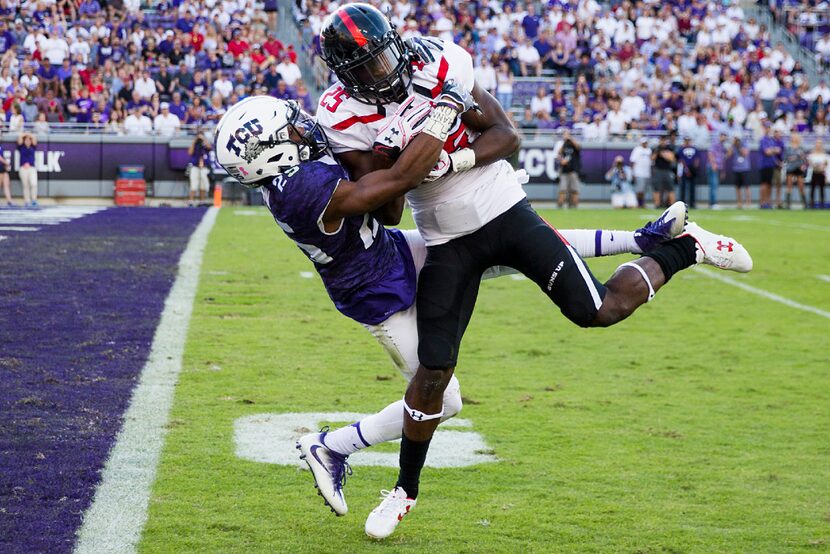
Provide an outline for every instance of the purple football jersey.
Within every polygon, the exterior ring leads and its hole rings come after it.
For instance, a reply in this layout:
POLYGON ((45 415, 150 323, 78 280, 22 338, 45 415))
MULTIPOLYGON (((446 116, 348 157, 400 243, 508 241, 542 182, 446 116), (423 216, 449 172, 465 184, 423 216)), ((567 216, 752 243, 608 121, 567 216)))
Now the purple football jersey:
POLYGON ((322 217, 341 179, 348 179, 346 171, 329 156, 317 160, 304 162, 279 176, 262 187, 263 197, 277 223, 314 264, 339 312, 361 323, 372 325, 380 323, 396 312, 407 309, 414 302, 416 289, 416 273, 411 253, 404 237, 399 231, 385 228, 369 214, 344 218, 340 228, 335 233, 326 233, 323 228, 322 217))

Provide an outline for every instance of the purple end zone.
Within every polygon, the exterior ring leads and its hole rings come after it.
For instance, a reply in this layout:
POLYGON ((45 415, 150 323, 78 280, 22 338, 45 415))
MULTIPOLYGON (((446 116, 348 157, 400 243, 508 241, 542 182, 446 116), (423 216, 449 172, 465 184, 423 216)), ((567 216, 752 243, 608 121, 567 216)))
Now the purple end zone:
POLYGON ((165 300, 176 277, 177 263, 204 210, 165 208, 117 208, 99 212, 75 221, 15 235, 0 243, 0 464, 0 552, 71 552, 83 512, 90 504, 104 464, 121 424, 121 419, 148 354, 165 300))

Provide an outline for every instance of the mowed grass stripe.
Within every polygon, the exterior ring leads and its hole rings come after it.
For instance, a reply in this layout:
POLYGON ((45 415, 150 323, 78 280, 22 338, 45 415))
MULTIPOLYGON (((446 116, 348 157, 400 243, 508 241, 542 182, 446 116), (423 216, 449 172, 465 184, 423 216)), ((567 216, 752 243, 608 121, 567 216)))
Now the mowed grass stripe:
MULTIPOLYGON (((816 316, 749 295, 691 271, 678 274, 650 305, 615 329, 582 331, 568 323, 531 282, 500 279, 484 283, 476 311, 463 345, 458 374, 467 403, 462 413, 498 455, 500 463, 450 470, 425 469, 419 506, 390 541, 376 545, 363 536, 364 516, 376 505, 378 490, 392 486, 396 472, 390 468, 360 467, 346 485, 351 514, 335 519, 314 494, 309 475, 294 468, 241 461, 234 456, 233 421, 249 414, 316 411, 373 411, 400 397, 405 387, 380 348, 361 327, 334 312, 320 280, 299 278, 310 265, 268 218, 234 216, 233 210, 222 211, 207 249, 166 444, 141 545, 141 551, 302 552, 384 551, 403 552, 604 552, 614 551, 779 552, 818 548, 830 542, 830 451, 826 439, 826 423, 830 418, 830 386, 822 325, 816 316)), ((816 246, 801 239, 803 231, 740 221, 730 233, 747 242, 763 281, 768 267, 786 262, 790 277, 762 287, 795 299, 801 289, 824 287, 814 275, 830 273, 827 259, 813 263, 816 246)), ((544 214, 557 227, 631 228, 640 224, 640 212, 557 211, 544 214)), ((588 262, 602 280, 628 257, 588 262)), ((754 285, 755 273, 742 278, 754 285)))

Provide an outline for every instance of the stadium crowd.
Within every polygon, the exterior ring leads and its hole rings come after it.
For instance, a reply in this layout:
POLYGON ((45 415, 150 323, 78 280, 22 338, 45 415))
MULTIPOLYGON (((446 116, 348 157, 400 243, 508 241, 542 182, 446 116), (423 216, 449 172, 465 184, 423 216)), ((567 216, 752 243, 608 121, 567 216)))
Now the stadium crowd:
MULTIPOLYGON (((692 137, 695 142, 708 142, 712 133, 747 134, 759 141, 766 123, 788 135, 792 132, 827 134, 830 87, 823 81, 811 87, 802 67, 782 45, 770 45, 769 30, 744 14, 743 8, 729 1, 709 2, 702 0, 672 0, 664 3, 621 1, 604 7, 595 0, 550 0, 544 3, 484 0, 479 2, 399 1, 372 1, 388 13, 405 38, 419 33, 441 37, 465 47, 476 59, 477 81, 518 113, 517 117, 524 128, 572 129, 589 141, 640 134, 674 131, 692 137), (514 93, 518 77, 538 78, 538 88, 533 98, 514 93)), ((299 0, 295 16, 316 49, 316 40, 326 15, 338 6, 336 2, 299 0)))
MULTIPOLYGON (((765 123, 784 132, 827 134, 830 87, 823 81, 811 87, 801 67, 781 45, 771 46, 767 29, 744 16, 743 9, 726 1, 678 0, 660 4, 624 1, 603 8, 596 0, 550 0, 546 3, 483 0, 479 2, 372 1, 388 13, 405 37, 423 33, 455 41, 474 55, 478 82, 514 110, 522 128, 573 130, 587 141, 674 130, 700 144, 722 129, 731 134, 747 133, 759 140, 765 123), (521 93, 516 91, 518 77, 531 77, 521 93), (526 92, 528 83, 538 90, 531 98, 526 92)), ((144 4, 139 0, 57 0, 34 2, 1 1, 0 11, 0 92, 8 130, 15 133, 24 125, 42 133, 57 121, 87 124, 91 130, 127 134, 173 134, 181 124, 207 125, 218 120, 229 104, 247 95, 265 93, 300 101, 312 112, 316 100, 302 79, 294 45, 281 43, 268 23, 275 7, 251 0, 184 0, 144 4)), ((339 5, 335 2, 298 0, 296 10, 302 44, 314 53, 324 17, 339 5)), ((329 77, 318 57, 313 55, 315 84, 325 85, 329 77)))
MULTIPOLYGON (((782 45, 771 45, 768 31, 732 1, 676 0, 660 3, 624 0, 602 5, 595 0, 551 0, 540 2, 480 0, 476 2, 369 0, 388 14, 406 39, 419 34, 437 36, 461 45, 474 57, 477 81, 511 111, 518 126, 530 133, 570 132, 583 143, 671 134, 699 146, 718 145, 723 135, 744 144, 783 135, 782 153, 790 134, 805 134, 809 146, 830 129, 830 86, 823 80, 811 85, 802 67, 782 45)), ((24 130, 44 134, 56 123, 73 123, 88 132, 172 136, 188 125, 194 132, 217 123, 229 105, 248 95, 262 94, 297 99, 312 113, 317 99, 304 81, 296 56, 308 56, 314 74, 305 76, 318 88, 326 87, 331 77, 319 57, 319 32, 325 17, 340 5, 335 1, 296 0, 293 14, 298 28, 298 46, 282 43, 276 35, 276 2, 249 0, 174 0, 150 3, 139 0, 0 0, 0 99, 8 132, 15 136, 24 130)))
POLYGON ((250 94, 270 94, 283 98, 294 98, 313 109, 314 99, 302 80, 293 45, 284 45, 275 35, 276 2, 256 2, 252 0, 195 0, 143 3, 139 0, 46 0, 25 2, 0 0, 0 93, 7 131, 15 134, 26 128, 43 134, 55 123, 83 124, 89 132, 105 132, 122 135, 172 135, 183 125, 205 126, 218 121, 229 105, 250 94))

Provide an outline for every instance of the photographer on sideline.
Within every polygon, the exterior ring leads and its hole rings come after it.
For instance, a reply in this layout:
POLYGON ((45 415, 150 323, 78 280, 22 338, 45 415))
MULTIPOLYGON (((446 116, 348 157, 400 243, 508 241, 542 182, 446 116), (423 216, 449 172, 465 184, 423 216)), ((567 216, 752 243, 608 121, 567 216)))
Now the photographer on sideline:
POLYGON ((622 156, 617 156, 612 166, 605 174, 605 179, 611 182, 612 189, 611 194, 611 203, 613 208, 638 208, 638 203, 633 186, 633 172, 630 166, 626 165, 622 156))
POLYGON ((572 137, 570 131, 566 130, 563 134, 561 144, 554 147, 559 153, 557 160, 560 170, 559 192, 557 205, 562 208, 567 198, 568 207, 573 208, 578 208, 580 189, 580 180, 579 173, 581 169, 581 146, 572 137))
POLYGON ((196 190, 198 190, 200 203, 204 201, 210 185, 209 175, 210 171, 209 154, 211 147, 210 143, 205 139, 204 134, 200 131, 196 136, 188 151, 190 158, 190 162, 188 166, 188 173, 190 185, 189 200, 191 205, 194 203, 196 190))

